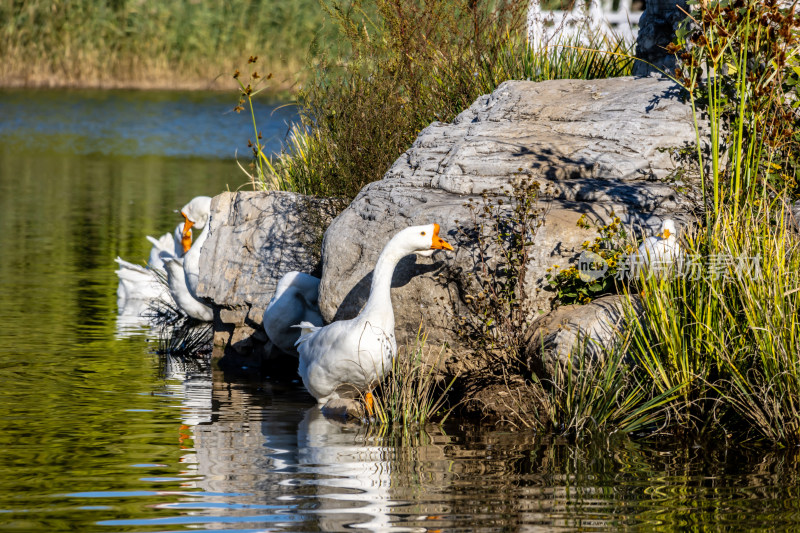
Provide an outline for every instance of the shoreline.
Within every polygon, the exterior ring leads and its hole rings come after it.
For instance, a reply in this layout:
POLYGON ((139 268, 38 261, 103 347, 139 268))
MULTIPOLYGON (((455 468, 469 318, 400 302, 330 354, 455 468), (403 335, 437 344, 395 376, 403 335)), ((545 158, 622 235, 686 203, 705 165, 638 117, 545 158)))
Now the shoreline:
MULTIPOLYGON (((239 93, 240 89, 231 76, 225 76, 221 75, 213 79, 190 78, 177 80, 173 78, 140 78, 131 80, 115 79, 65 79, 60 76, 53 75, 24 78, 18 77, 0 78, 0 89, 60 89, 121 90, 162 91, 201 91, 239 93)), ((295 94, 300 83, 293 83, 283 82, 264 90, 263 96, 272 97, 295 94)))

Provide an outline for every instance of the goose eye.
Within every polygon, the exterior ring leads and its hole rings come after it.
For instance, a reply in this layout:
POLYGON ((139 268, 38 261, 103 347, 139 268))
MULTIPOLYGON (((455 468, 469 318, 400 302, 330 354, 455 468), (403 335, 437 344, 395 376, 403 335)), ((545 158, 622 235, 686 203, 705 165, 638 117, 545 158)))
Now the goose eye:
POLYGON ((426 235, 426 233, 427 232, 423 231, 421 233, 422 236, 426 235))

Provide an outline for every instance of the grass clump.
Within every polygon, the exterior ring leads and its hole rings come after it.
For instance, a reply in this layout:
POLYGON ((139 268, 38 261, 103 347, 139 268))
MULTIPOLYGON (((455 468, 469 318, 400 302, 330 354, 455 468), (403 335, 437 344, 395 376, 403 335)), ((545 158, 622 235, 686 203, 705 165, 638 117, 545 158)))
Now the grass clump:
MULTIPOLYGON (((762 439, 778 445, 800 444, 800 325, 797 318, 800 307, 800 243, 796 221, 791 221, 788 205, 796 196, 798 124, 796 81, 800 20, 791 9, 782 9, 773 1, 738 0, 718 3, 694 2, 684 39, 672 46, 682 63, 675 75, 686 87, 698 118, 708 117, 711 149, 708 154, 698 149, 703 209, 698 227, 687 234, 683 244, 687 260, 679 275, 668 277, 642 276, 639 281, 644 316, 630 319, 633 354, 657 391, 680 390, 668 407, 671 431, 703 435, 762 439)), ((702 134, 698 126, 698 146, 702 134)))
POLYGON ((444 361, 444 349, 440 348, 436 354, 431 353, 431 348, 426 346, 427 335, 419 331, 414 346, 407 346, 404 354, 399 355, 393 359, 392 366, 384 380, 379 383, 373 393, 375 419, 379 424, 407 429, 412 426, 422 426, 435 419, 441 424, 445 421, 455 406, 449 406, 447 395, 457 376, 446 382, 439 373, 444 361))
POLYGON ((540 381, 542 387, 538 389, 548 424, 543 428, 563 434, 584 436, 601 433, 618 432, 622 433, 651 432, 665 422, 666 407, 675 397, 681 386, 666 389, 653 395, 651 385, 631 367, 626 357, 630 339, 624 339, 612 348, 596 358, 586 357, 586 345, 592 339, 580 339, 573 354, 565 364, 557 365, 554 376, 540 381))
POLYGON ((368 183, 380 179, 396 159, 409 148, 421 130, 434 121, 451 121, 480 95, 492 92, 501 82, 512 79, 544 80, 562 78, 592 79, 630 74, 632 61, 625 43, 598 36, 588 47, 570 47, 568 42, 540 50, 530 50, 524 40, 527 0, 492 0, 429 2, 420 3, 413 0, 378 0, 368 4, 359 0, 348 3, 326 0, 322 7, 346 40, 351 53, 345 57, 327 56, 314 71, 313 77, 296 95, 303 125, 293 130, 287 148, 272 163, 281 183, 293 190, 316 195, 352 198, 368 183), (591 48, 610 50, 616 53, 602 53, 591 48))
POLYGON ((162 2, 154 0, 101 2, 86 0, 56 1, 25 0, 0 3, 0 83, 5 85, 166 88, 230 88, 215 81, 232 71, 231 59, 257 53, 281 81, 279 89, 287 89, 294 84, 296 75, 302 71, 310 47, 333 49, 338 43, 336 33, 326 30, 317 0, 297 0, 290 2, 275 0, 231 0, 221 3, 210 0, 181 0, 162 2))
POLYGON ((797 316, 800 308, 800 236, 782 220, 770 219, 775 207, 767 204, 735 219, 729 207, 714 218, 714 223, 686 241, 686 251, 699 273, 664 278, 646 277, 641 282, 645 315, 633 321, 636 359, 659 391, 681 386, 681 395, 670 405, 671 415, 682 431, 713 434, 721 430, 728 434, 759 436, 780 444, 800 443, 800 327, 797 316))
POLYGON ((779 1, 730 0, 721 2, 691 1, 692 10, 679 32, 677 41, 668 48, 680 60, 675 72, 676 79, 690 91, 692 107, 708 117, 711 154, 705 158, 698 145, 698 159, 710 167, 710 175, 702 177, 703 193, 707 203, 706 213, 717 215, 725 205, 731 205, 736 214, 739 205, 753 200, 764 188, 796 198, 800 192, 798 185, 800 142, 800 118, 798 111, 797 87, 800 82, 800 14, 795 13, 795 7, 781 9, 779 1))

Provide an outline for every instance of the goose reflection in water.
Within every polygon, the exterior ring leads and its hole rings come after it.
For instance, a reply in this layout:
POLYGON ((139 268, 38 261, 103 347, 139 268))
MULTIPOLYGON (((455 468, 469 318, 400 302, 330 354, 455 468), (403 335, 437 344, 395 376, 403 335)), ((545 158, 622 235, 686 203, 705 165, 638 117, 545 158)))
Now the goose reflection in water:
POLYGON ((298 473, 304 477, 289 482, 319 487, 315 497, 319 502, 316 512, 319 516, 320 528, 325 531, 335 531, 353 528, 364 528, 371 531, 386 531, 391 529, 390 511, 391 463, 392 448, 368 445, 367 433, 363 425, 346 425, 326 418, 317 407, 308 410, 298 427, 298 473))
POLYGON ((189 372, 183 374, 177 365, 170 376, 183 381, 169 387, 181 400, 181 425, 178 438, 184 452, 180 462, 186 466, 182 473, 186 478, 184 487, 202 490, 195 494, 203 499, 186 505, 164 504, 164 509, 190 509, 200 524, 212 521, 247 523, 247 527, 263 527, 271 529, 300 522, 308 528, 330 531, 361 529, 376 531, 392 530, 390 512, 391 448, 368 445, 368 433, 363 425, 339 423, 325 418, 316 406, 309 408, 309 397, 296 386, 265 382, 258 388, 250 384, 226 383, 189 372))

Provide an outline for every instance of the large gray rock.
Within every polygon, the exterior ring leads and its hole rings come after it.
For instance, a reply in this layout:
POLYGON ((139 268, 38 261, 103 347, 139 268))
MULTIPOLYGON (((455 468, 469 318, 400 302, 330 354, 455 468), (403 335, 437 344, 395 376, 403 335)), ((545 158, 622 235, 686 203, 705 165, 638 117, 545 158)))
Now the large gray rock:
POLYGON ((544 277, 547 268, 555 264, 564 266, 581 252, 581 243, 596 236, 596 231, 576 227, 581 214, 606 221, 612 213, 629 223, 635 222, 657 228, 662 218, 679 214, 683 206, 670 185, 662 181, 675 167, 665 149, 690 144, 695 138, 690 107, 680 102, 678 89, 670 82, 653 78, 619 78, 593 81, 505 82, 492 95, 482 96, 450 124, 434 123, 422 131, 412 147, 396 161, 382 180, 366 186, 348 208, 337 217, 325 235, 323 246, 323 274, 320 290, 320 308, 326 321, 354 317, 368 297, 372 271, 381 249, 395 232, 410 225, 437 222, 442 226, 442 235, 456 247, 455 253, 439 253, 431 259, 410 256, 399 263, 394 279, 393 299, 399 343, 411 340, 421 323, 432 342, 458 346, 456 319, 468 312, 460 284, 448 274, 475 270, 475 241, 470 237, 472 212, 464 205, 469 198, 480 200, 480 194, 504 195, 515 180, 526 177, 558 190, 553 197, 539 201, 547 211, 544 224, 538 231, 528 271, 528 304, 533 311, 548 311, 553 295, 544 277))
POLYGON ((198 295, 213 304, 217 311, 215 318, 215 344, 229 344, 241 351, 250 347, 253 334, 260 341, 266 340, 261 327, 262 316, 280 278, 289 271, 299 271, 319 275, 320 267, 320 251, 322 235, 333 217, 334 201, 314 198, 287 192, 225 192, 213 198, 211 210, 210 234, 202 249, 198 295))
POLYGON ((588 368, 602 361, 616 348, 623 337, 627 313, 632 313, 641 318, 644 312, 637 295, 629 300, 627 296, 611 295, 593 301, 585 305, 572 305, 562 306, 548 314, 532 328, 525 342, 526 358, 531 370, 541 378, 545 379, 552 378, 560 365, 564 371, 570 362, 572 372, 588 368))

